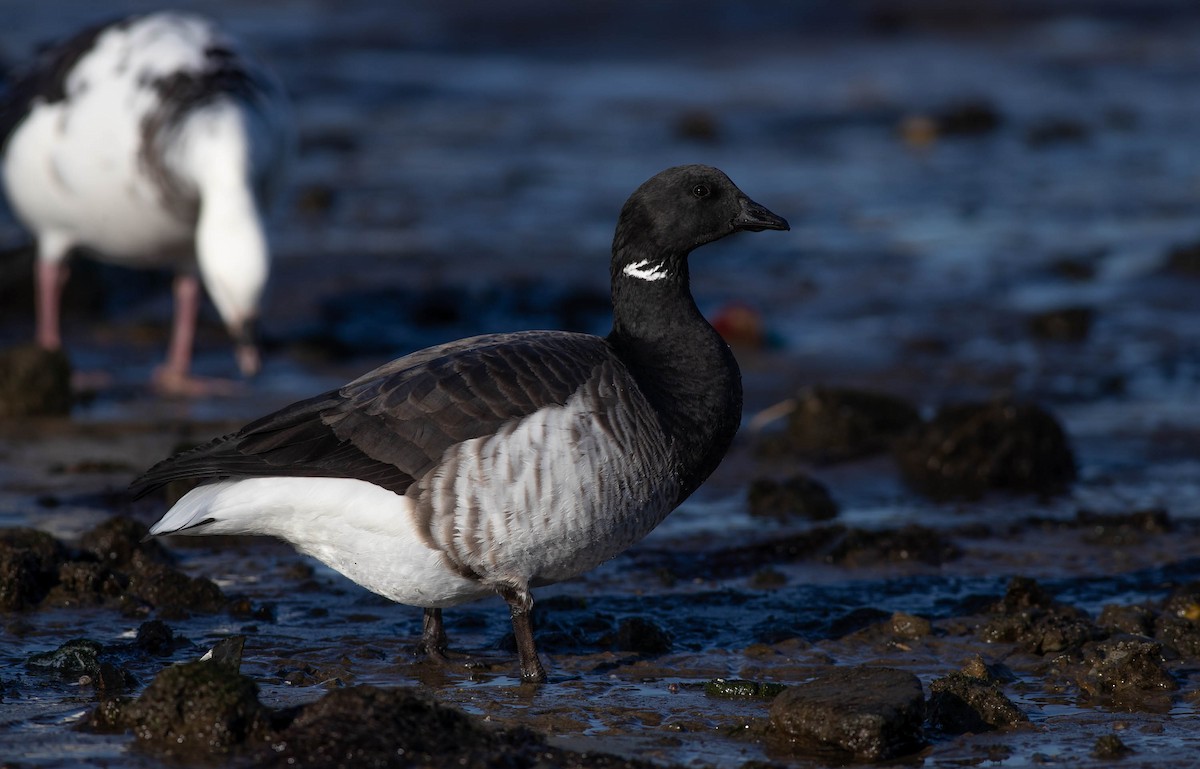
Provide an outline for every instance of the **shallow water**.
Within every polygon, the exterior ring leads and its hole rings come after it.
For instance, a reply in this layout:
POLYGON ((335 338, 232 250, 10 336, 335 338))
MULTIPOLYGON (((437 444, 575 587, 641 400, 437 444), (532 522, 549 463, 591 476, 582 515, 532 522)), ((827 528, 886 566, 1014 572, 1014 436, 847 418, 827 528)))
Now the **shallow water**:
MULTIPOLYGON (((332 685, 420 683, 471 712, 555 734, 563 743, 683 764, 731 766, 762 759, 809 766, 759 738, 768 703, 707 698, 701 684, 716 676, 799 682, 820 664, 878 662, 912 669, 927 685, 974 653, 1007 661, 1020 678, 1005 690, 1031 718, 1031 727, 970 737, 937 737, 915 764, 1088 765, 1096 737, 1116 731, 1136 752, 1123 765, 1189 766, 1197 748, 1194 669, 1178 666, 1174 710, 1160 715, 1081 705, 1075 691, 1047 691, 1036 661, 955 631, 981 596, 1000 595, 1012 575, 1034 576, 1062 600, 1096 614, 1105 604, 1150 601, 1200 574, 1200 342, 1196 277, 1162 272, 1169 248, 1197 240, 1200 19, 1183 3, 1123 14, 1030 14, 995 24, 916 11, 882 32, 868 11, 703 3, 687 29, 672 28, 668 11, 606 3, 634 21, 537 12, 536 3, 494 12, 467 2, 408 10, 351 2, 200 3, 263 54, 292 92, 301 139, 292 192, 274 219, 278 264, 265 322, 269 356, 263 377, 239 397, 190 403, 153 400, 141 387, 165 345, 166 286, 68 318, 67 335, 77 367, 106 371, 112 381, 66 421, 0 425, 0 526, 35 526, 69 539, 119 511, 150 523, 161 510, 122 497, 128 479, 185 440, 201 440, 414 348, 476 332, 565 325, 603 332, 607 248, 620 202, 644 178, 675 162, 706 162, 724 168, 748 194, 790 220, 792 232, 739 236, 696 252, 692 270, 697 300, 710 317, 734 301, 760 311, 771 345, 737 350, 747 384, 747 418, 810 384, 858 385, 910 397, 929 413, 944 402, 1009 393, 1043 402, 1063 420, 1080 464, 1080 480, 1067 496, 934 505, 906 489, 887 458, 802 468, 826 483, 842 508, 838 522, 867 529, 928 525, 963 549, 962 557, 937 564, 897 555, 831 563, 818 555, 770 563, 778 587, 754 582, 761 565, 723 552, 808 531, 813 523, 765 524, 745 513, 749 479, 794 468, 759 461, 750 424, 715 478, 637 548, 579 580, 539 591, 540 635, 553 681, 534 693, 516 684, 503 606, 495 600, 446 613, 453 647, 484 660, 473 672, 437 672, 411 657, 421 613, 383 601, 272 543, 172 542, 186 569, 274 611, 269 622, 203 615, 170 624, 190 641, 172 659, 192 659, 227 634, 247 634, 245 665, 271 706, 313 700, 332 685), (1165 507, 1177 528, 1112 542, 1044 523, 1070 520, 1078 509, 1121 513, 1165 507), (901 126, 968 100, 989 104, 1001 122, 979 135, 905 140, 901 126), (645 616, 671 635, 672 652, 643 658, 566 631, 645 616), (858 633, 876 609, 928 616, 939 633, 899 649, 858 633), (1085 342, 1044 342, 1028 331, 1032 313, 1078 304, 1096 316, 1085 342), (419 306, 431 294, 445 297, 450 314, 419 306)), ((82 635, 110 645, 128 641, 138 622, 101 610, 54 610, 4 617, 0 676, 21 694, 0 700, 0 757, 35 766, 160 765, 120 738, 69 731, 95 698, 87 686, 41 679, 24 669, 26 657, 82 635)), ((39 40, 96 17, 93 3, 24 4, 0 32, 0 52, 13 59, 39 40)), ((198 351, 204 373, 233 375, 226 340, 210 320, 198 351)), ((0 306, 0 342, 29 338, 28 312, 0 306)), ((129 275, 103 270, 97 279, 122 297, 129 275)), ((23 242, 12 220, 0 216, 0 245, 23 242)), ((129 662, 144 684, 157 672, 143 660, 129 662)))

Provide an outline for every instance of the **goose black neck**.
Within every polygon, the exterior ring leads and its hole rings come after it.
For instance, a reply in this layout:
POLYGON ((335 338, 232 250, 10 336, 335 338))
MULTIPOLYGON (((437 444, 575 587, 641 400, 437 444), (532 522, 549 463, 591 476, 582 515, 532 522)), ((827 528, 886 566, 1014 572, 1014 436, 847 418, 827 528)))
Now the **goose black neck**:
POLYGON ((662 252, 641 260, 640 254, 627 251, 615 258, 611 285, 615 320, 608 340, 655 409, 665 432, 673 439, 678 452, 681 502, 714 470, 730 444, 741 418, 742 394, 740 371, 729 347, 698 310, 690 291, 686 253, 664 258, 662 252), (647 280, 625 274, 622 265, 638 264, 663 265, 663 278, 647 280))

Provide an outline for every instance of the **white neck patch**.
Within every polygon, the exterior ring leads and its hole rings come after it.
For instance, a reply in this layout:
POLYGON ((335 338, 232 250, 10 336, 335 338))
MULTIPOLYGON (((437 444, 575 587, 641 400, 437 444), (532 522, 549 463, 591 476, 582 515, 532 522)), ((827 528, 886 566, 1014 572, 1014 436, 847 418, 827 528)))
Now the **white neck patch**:
POLYGON ((623 274, 630 277, 652 282, 668 277, 669 274, 664 264, 660 263, 651 264, 650 260, 643 260, 639 262, 626 265, 623 269, 623 274))

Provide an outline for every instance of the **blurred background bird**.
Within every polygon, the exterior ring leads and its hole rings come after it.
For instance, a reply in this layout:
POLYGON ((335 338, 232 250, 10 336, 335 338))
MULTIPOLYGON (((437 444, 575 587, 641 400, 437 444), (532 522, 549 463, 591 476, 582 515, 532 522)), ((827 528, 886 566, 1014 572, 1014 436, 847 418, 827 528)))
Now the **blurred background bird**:
POLYGON ((230 390, 231 382, 193 376, 192 353, 203 284, 234 341, 238 368, 249 377, 261 368, 255 327, 271 264, 263 210, 279 192, 292 143, 289 107, 280 84, 209 20, 187 13, 161 12, 93 26, 42 50, 30 67, 18 74, 0 109, 4 188, 16 218, 36 237, 36 342, 45 349, 60 349, 61 300, 68 275, 67 257, 78 248, 93 258, 132 267, 168 267, 175 270, 173 319, 166 361, 154 373, 153 384, 161 392, 177 395, 203 395, 230 390))

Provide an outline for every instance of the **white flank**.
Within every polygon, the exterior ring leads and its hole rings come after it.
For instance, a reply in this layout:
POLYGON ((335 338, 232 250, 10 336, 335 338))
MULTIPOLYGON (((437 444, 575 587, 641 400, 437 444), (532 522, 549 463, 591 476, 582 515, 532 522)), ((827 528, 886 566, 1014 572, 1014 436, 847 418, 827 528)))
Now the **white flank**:
POLYGON ((149 532, 154 535, 177 534, 250 534, 274 536, 284 540, 366 588, 401 604, 430 607, 446 607, 492 594, 490 589, 449 569, 440 552, 426 545, 414 524, 413 501, 368 482, 353 479, 305 477, 264 477, 205 484, 187 493, 149 532))
POLYGON ((649 260, 642 260, 642 261, 626 265, 623 270, 623 274, 627 276, 651 282, 666 278, 669 274, 664 265, 661 263, 652 264, 649 260))

